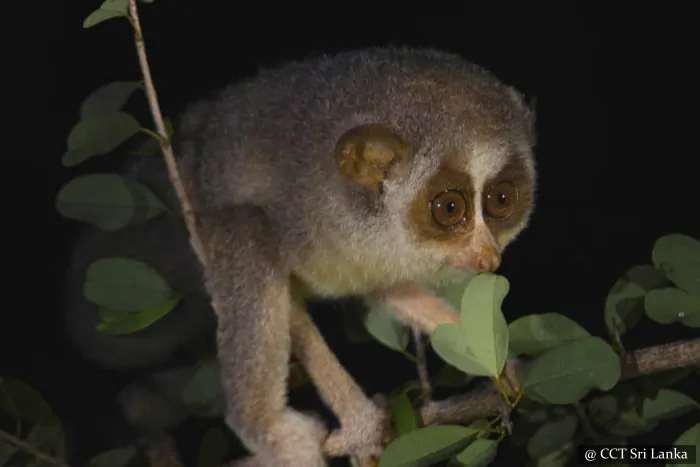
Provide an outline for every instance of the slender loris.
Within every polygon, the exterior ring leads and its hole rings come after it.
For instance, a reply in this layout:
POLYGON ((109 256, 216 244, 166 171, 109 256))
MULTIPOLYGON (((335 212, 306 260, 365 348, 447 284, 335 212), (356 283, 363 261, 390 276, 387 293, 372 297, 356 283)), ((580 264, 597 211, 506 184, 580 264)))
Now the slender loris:
POLYGON ((384 412, 369 400, 330 352, 304 307, 305 294, 328 298, 359 295, 387 301, 399 319, 428 332, 454 312, 431 294, 430 283, 456 273, 494 271, 499 265, 502 251, 526 225, 532 211, 535 186, 533 114, 519 94, 488 72, 451 54, 432 50, 403 48, 373 48, 287 64, 277 69, 262 71, 250 80, 226 88, 210 101, 197 103, 181 117, 177 148, 181 173, 195 211, 208 265, 202 273, 217 314, 217 342, 227 406, 226 421, 255 456, 246 465, 285 467, 326 467, 321 445, 327 434, 321 423, 286 406, 288 361, 293 351, 307 369, 321 396, 339 418, 348 452, 362 462, 380 453, 384 412))

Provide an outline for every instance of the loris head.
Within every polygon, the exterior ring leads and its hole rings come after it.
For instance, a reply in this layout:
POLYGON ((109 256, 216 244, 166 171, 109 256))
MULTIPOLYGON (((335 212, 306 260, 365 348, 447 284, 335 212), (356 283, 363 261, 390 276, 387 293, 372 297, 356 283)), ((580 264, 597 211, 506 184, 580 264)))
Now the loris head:
POLYGON ((457 95, 433 114, 408 111, 389 124, 380 123, 363 124, 348 131, 338 140, 336 158, 342 174, 372 190, 381 209, 381 226, 373 225, 372 240, 384 249, 396 264, 400 280, 412 280, 424 275, 458 272, 489 272, 499 267, 503 250, 527 225, 533 209, 536 181, 533 148, 535 143, 533 114, 514 90, 500 84, 484 92, 468 91, 457 95))

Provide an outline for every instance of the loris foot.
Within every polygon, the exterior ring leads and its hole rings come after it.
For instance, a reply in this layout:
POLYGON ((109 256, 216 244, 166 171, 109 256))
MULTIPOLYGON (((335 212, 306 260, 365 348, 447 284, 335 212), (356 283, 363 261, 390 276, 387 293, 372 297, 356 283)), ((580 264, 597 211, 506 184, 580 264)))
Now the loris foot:
POLYGON ((382 396, 375 396, 373 401, 367 400, 353 408, 351 412, 346 414, 340 420, 340 429, 334 431, 332 435, 342 434, 344 450, 352 456, 360 466, 378 465, 378 461, 383 451, 385 438, 390 431, 389 424, 389 418, 388 401, 382 396), (377 461, 373 465, 372 460, 377 461))

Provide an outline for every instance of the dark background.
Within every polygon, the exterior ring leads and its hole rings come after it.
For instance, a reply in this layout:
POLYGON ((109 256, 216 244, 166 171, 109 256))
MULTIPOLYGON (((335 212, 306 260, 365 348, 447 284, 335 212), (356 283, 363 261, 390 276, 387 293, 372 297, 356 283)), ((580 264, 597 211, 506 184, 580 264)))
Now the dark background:
MULTIPOLYGON (((254 6, 235 2, 162 0, 141 7, 142 23, 154 78, 165 116, 175 116, 187 103, 260 68, 311 54, 388 43, 430 46, 452 50, 491 69, 504 80, 537 100, 539 187, 538 204, 529 229, 509 248, 500 271, 512 282, 505 308, 509 321, 527 313, 559 312, 577 320, 595 334, 604 335, 603 302, 612 284, 630 266, 649 262, 653 241, 663 234, 681 232, 700 238, 697 178, 697 132, 696 25, 691 23, 692 11, 675 6, 623 7, 616 11, 585 3, 552 2, 548 5, 492 2, 488 8, 467 2, 455 2, 450 10, 432 2, 389 6, 324 3, 317 7, 277 6, 256 1, 254 6)), ((46 170, 48 179, 38 228, 20 232, 23 241, 45 250, 21 264, 29 298, 19 299, 0 335, 1 351, 0 374, 20 377, 41 390, 68 426, 73 459, 78 462, 113 443, 113 397, 123 378, 91 367, 63 342, 59 322, 58 286, 77 224, 58 217, 52 203, 59 187, 77 174, 99 170, 100 160, 69 169, 59 164, 68 132, 77 121, 79 105, 89 92, 110 81, 141 79, 129 27, 124 21, 111 21, 84 31, 82 21, 100 2, 84 0, 57 3, 45 11, 48 28, 37 64, 46 99, 40 121, 41 137, 31 141, 36 156, 31 170, 46 170)), ((385 390, 413 375, 413 369, 402 358, 378 346, 348 346, 333 326, 335 317, 324 314, 318 321, 342 360, 368 391, 385 390)), ((655 325, 640 328, 624 342, 631 348, 666 342, 698 334, 684 327, 655 325)), ((664 430, 669 442, 690 425, 664 430)), ((698 388, 683 388, 698 399, 698 388)), ((150 125, 148 113, 138 117, 150 125)))

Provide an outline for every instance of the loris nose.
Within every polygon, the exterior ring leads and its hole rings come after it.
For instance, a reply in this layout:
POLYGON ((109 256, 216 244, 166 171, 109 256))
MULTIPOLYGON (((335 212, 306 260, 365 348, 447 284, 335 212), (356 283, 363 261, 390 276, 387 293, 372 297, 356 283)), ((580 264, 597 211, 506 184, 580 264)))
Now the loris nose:
POLYGON ((500 252, 496 250, 493 246, 489 245, 482 247, 479 253, 477 261, 478 273, 493 272, 499 267, 501 258, 500 252))

